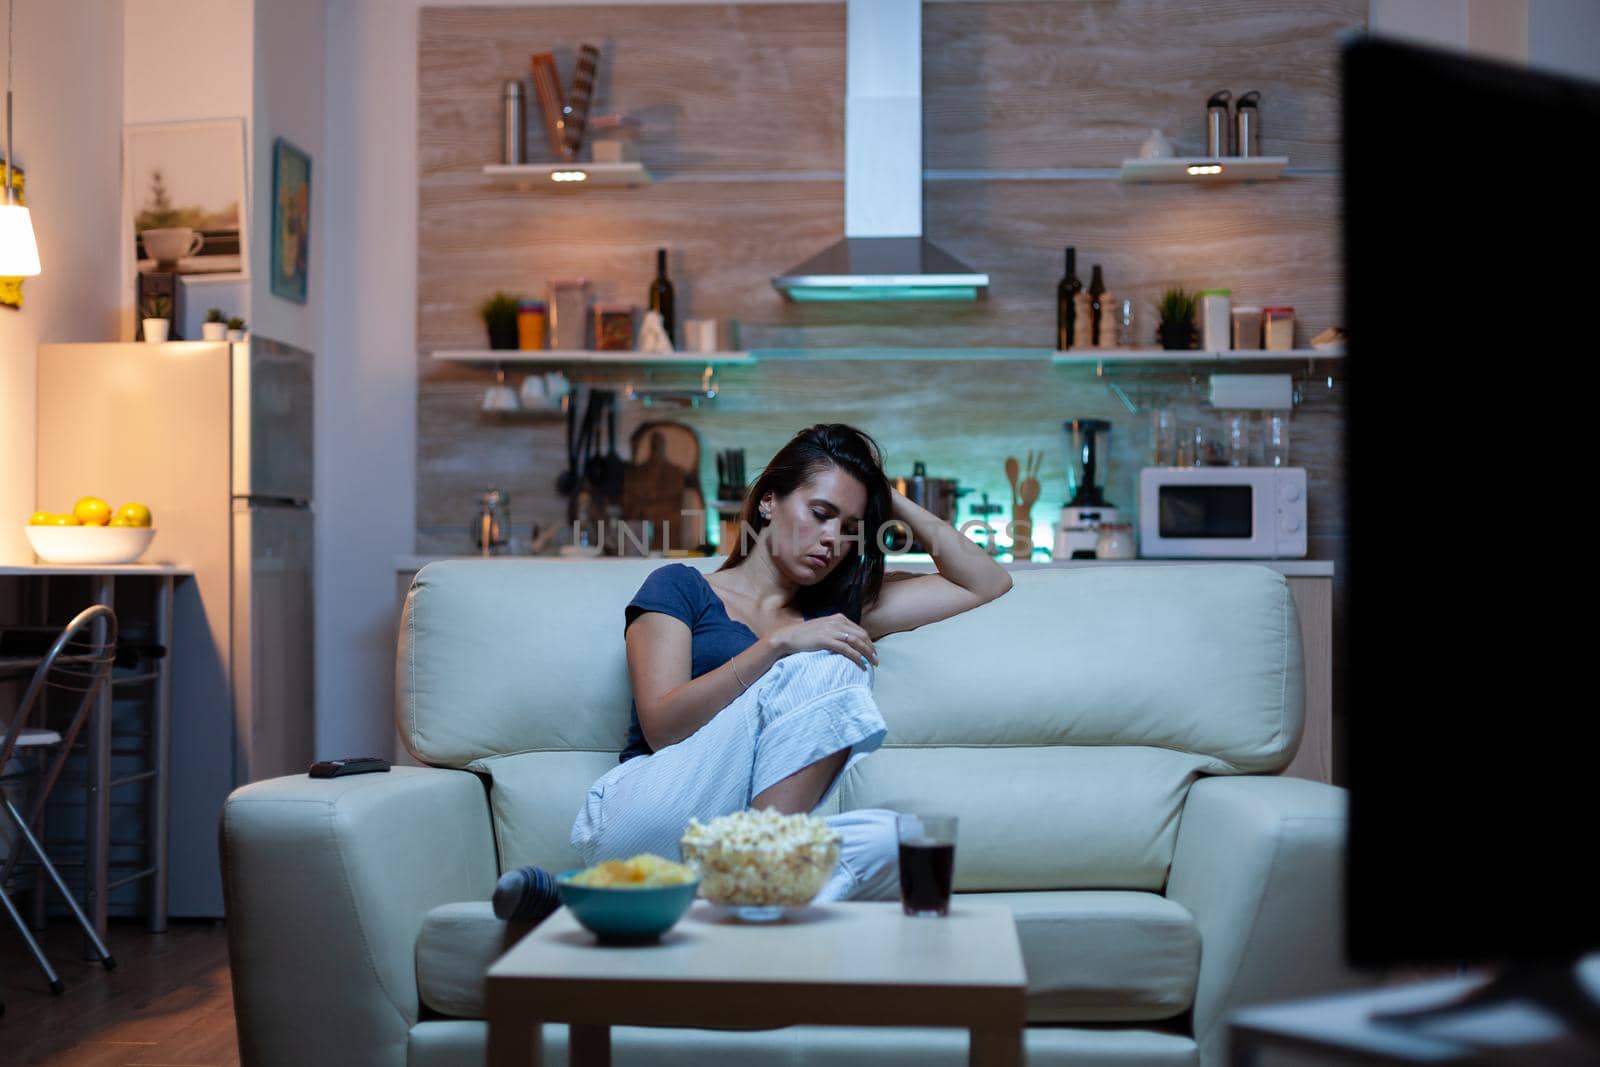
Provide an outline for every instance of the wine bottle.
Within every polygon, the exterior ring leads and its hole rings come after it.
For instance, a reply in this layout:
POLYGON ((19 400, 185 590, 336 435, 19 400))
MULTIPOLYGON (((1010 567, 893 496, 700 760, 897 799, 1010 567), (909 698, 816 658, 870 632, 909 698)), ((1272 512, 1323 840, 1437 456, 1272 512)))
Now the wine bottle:
POLYGON ((675 348, 678 344, 675 327, 674 302, 674 292, 673 287, 667 275, 667 250, 663 248, 657 251, 657 274, 650 284, 648 295, 648 309, 660 313, 665 331, 675 348))
POLYGON ((1057 299, 1057 328, 1056 349, 1062 351, 1070 349, 1073 344, 1076 325, 1075 297, 1082 289, 1082 284, 1075 274, 1075 247, 1066 247, 1065 252, 1065 272, 1058 284, 1057 299))
POLYGON ((1097 346, 1101 344, 1101 330, 1103 306, 1102 298, 1106 288, 1103 281, 1101 271, 1101 265, 1095 264, 1092 269, 1092 275, 1089 291, 1091 299, 1091 330, 1092 344, 1097 346))

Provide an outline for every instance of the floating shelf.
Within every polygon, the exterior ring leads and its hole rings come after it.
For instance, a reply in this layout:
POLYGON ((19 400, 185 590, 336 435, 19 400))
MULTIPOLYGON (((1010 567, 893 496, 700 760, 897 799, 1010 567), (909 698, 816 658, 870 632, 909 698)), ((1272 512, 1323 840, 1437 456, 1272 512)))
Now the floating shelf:
POLYGON ((1058 365, 1091 365, 1103 363, 1129 364, 1202 362, 1213 363, 1297 361, 1307 359, 1344 359, 1344 349, 1299 349, 1280 351, 1256 350, 1225 350, 1217 351, 1151 349, 1091 349, 1053 352, 1051 362, 1058 365))
POLYGON ((508 350, 449 350, 432 352, 432 359, 443 362, 537 366, 542 365, 570 365, 574 364, 636 366, 704 366, 708 364, 747 364, 756 361, 752 353, 740 351, 704 352, 676 352, 668 354, 655 354, 632 351, 552 350, 508 350))
POLYGON ((1343 360, 1344 349, 1238 350, 1093 349, 1062 351, 1030 347, 1002 348, 845 348, 779 349, 699 353, 683 352, 661 355, 623 351, 554 350, 452 350, 432 352, 434 361, 484 365, 524 366, 607 365, 634 368, 721 365, 748 365, 763 361, 856 360, 867 362, 916 361, 1048 360, 1056 365, 1286 362, 1305 360, 1343 360))
POLYGON ((567 191, 599 186, 636 186, 652 184, 652 177, 640 161, 615 163, 568 163, 556 164, 484 165, 483 174, 494 184, 530 191, 567 191))
POLYGON ((1119 177, 1123 182, 1220 183, 1278 180, 1288 162, 1287 157, 1277 156, 1243 157, 1128 159, 1123 161, 1119 177))

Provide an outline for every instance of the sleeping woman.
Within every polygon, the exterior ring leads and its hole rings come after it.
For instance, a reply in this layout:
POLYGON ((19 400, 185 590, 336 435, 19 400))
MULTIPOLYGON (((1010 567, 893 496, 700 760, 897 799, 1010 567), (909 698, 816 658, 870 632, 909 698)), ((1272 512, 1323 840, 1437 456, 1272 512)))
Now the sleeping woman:
MULTIPOLYGON (((741 517, 756 538, 742 537, 720 569, 708 574, 680 563, 653 570, 625 610, 625 642, 634 699, 629 734, 618 765, 591 786, 570 838, 587 864, 648 851, 675 858, 686 823, 752 808, 806 814, 828 804, 848 769, 881 746, 887 731, 871 692, 879 638, 957 615, 999 597, 1011 587, 1011 577, 974 542, 891 487, 882 470, 879 448, 867 434, 844 424, 824 424, 802 430, 773 458, 748 492, 741 517), (885 581, 881 533, 890 519, 901 519, 933 556, 938 572, 885 581)), ((895 814, 868 808, 827 817, 843 839, 839 867, 818 899, 888 898, 897 892, 895 814)))

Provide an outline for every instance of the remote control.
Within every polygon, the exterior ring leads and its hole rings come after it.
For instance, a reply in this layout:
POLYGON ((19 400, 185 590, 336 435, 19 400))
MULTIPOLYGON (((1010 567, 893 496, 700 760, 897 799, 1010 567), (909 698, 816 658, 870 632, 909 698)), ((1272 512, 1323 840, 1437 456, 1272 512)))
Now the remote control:
POLYGON ((379 771, 387 772, 390 768, 390 761, 377 757, 352 757, 327 761, 319 761, 312 764, 309 771, 310 777, 327 778, 379 771))

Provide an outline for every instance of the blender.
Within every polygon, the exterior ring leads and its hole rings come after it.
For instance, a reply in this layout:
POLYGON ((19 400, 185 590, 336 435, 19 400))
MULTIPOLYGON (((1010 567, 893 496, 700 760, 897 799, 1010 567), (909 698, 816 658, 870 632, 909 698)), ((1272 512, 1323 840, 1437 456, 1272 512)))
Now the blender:
POLYGON ((1061 512, 1053 555, 1056 560, 1095 559, 1101 525, 1120 521, 1119 511, 1104 496, 1107 463, 1109 459, 1111 421, 1099 419, 1072 419, 1063 422, 1067 489, 1067 502, 1061 512))

